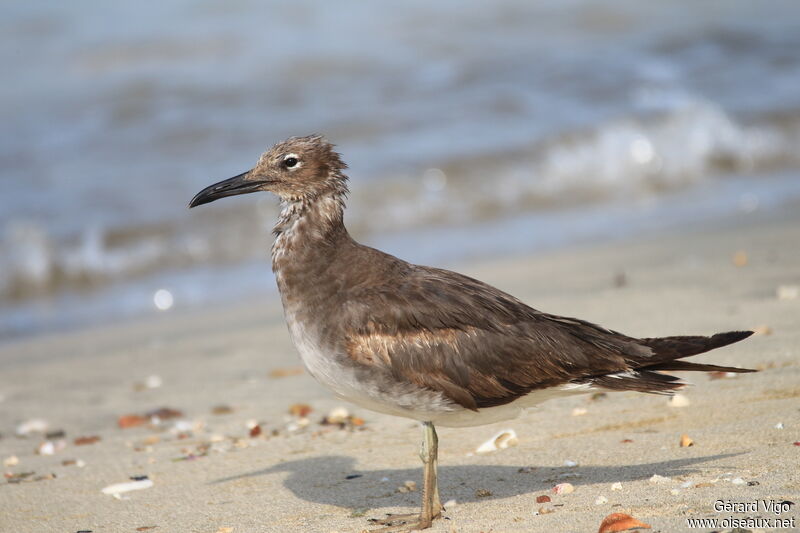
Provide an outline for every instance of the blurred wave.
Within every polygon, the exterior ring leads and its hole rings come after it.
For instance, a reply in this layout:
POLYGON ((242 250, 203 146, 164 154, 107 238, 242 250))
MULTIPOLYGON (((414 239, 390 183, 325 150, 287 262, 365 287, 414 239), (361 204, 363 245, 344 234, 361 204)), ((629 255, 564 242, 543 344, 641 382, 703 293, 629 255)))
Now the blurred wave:
MULTIPOLYGON (((353 207, 348 213, 348 225, 361 236, 506 217, 530 210, 551 210, 624 198, 634 199, 691 186, 705 180, 723 179, 728 173, 758 174, 797 167, 800 163, 800 115, 743 126, 712 104, 697 103, 671 112, 617 120, 509 152, 484 153, 473 157, 452 159, 413 175, 373 175, 371 180, 354 184, 353 207)), ((163 270, 213 264, 223 265, 265 256, 265 231, 277 217, 272 198, 262 197, 256 202, 225 206, 155 223, 133 223, 115 230, 93 225, 68 238, 58 238, 45 225, 19 221, 6 225, 0 257, 0 300, 20 300, 70 288, 86 288, 150 275, 163 270)))
MULTIPOLYGON (((800 174, 800 3, 770 0, 768 8, 745 1, 647 3, 623 0, 600 5, 586 0, 528 2, 505 0, 463 8, 460 1, 386 3, 241 0, 225 4, 172 0, 143 7, 124 3, 98 4, 87 0, 62 4, 7 2, 0 5, 0 61, 11 74, 0 94, 0 337, 68 322, 79 306, 88 320, 151 307, 154 288, 185 282, 198 303, 220 296, 209 288, 234 269, 246 276, 264 275, 270 228, 277 210, 269 195, 231 200, 188 213, 186 203, 199 188, 247 169, 269 142, 317 130, 330 136, 350 164, 353 194, 346 217, 352 233, 369 242, 392 242, 393 236, 420 230, 453 231, 482 222, 487 227, 534 213, 559 221, 578 206, 609 215, 621 205, 665 200, 684 191, 738 191, 742 210, 757 210, 760 190, 790 190, 800 174), (732 180, 749 184, 746 191, 724 186, 732 180), (788 181, 785 188, 766 175, 788 181)), ((553 241, 569 242, 570 233, 554 226, 553 241)))

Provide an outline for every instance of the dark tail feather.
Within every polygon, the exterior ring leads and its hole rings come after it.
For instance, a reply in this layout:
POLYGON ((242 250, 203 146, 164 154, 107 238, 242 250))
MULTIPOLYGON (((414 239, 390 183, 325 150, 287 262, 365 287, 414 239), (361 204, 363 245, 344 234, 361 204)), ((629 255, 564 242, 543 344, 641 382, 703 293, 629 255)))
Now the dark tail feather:
POLYGON ((718 365, 694 363, 685 361, 669 361, 655 365, 646 367, 647 370, 672 371, 694 371, 717 372, 749 373, 758 371, 753 369, 721 366, 718 365))
POLYGON ((733 332, 719 333, 710 337, 700 336, 678 336, 658 338, 647 338, 639 339, 640 343, 650 347, 654 353, 653 360, 663 362, 689 357, 740 341, 752 335, 753 331, 735 331, 733 332))
POLYGON ((573 383, 589 383, 594 386, 615 391, 635 391, 648 393, 665 394, 670 394, 686 385, 678 378, 674 376, 652 372, 648 370, 636 370, 627 372, 607 375, 576 381, 573 383))
POLYGON ((660 373, 658 371, 717 371, 743 373, 757 371, 752 369, 729 367, 710 364, 693 363, 679 360, 740 341, 752 335, 752 331, 718 333, 710 337, 698 336, 680 336, 638 339, 641 344, 650 347, 653 351, 653 355, 646 359, 639 359, 635 368, 628 371, 586 378, 574 381, 574 383, 590 383, 595 386, 610 390, 626 390, 662 394, 670 394, 686 385, 678 377, 660 373))

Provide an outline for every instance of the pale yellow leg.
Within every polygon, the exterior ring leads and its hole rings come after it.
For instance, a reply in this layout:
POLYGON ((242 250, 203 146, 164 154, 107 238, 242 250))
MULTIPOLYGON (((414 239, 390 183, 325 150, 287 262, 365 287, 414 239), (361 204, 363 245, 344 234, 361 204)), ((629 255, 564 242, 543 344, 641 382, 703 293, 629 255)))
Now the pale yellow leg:
POLYGON ((389 515, 384 519, 373 519, 371 522, 389 526, 374 531, 383 533, 421 530, 431 527, 433 520, 441 516, 442 507, 438 489, 437 469, 438 465, 438 438, 434 425, 430 422, 423 422, 423 437, 420 455, 423 465, 422 508, 420 514, 402 515, 389 515))

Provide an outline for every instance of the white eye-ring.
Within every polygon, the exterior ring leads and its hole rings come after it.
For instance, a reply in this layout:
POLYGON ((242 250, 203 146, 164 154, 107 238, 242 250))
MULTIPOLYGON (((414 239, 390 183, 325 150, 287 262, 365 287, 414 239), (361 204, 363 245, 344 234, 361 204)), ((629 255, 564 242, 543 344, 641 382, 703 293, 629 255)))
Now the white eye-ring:
POLYGON ((290 170, 295 170, 301 167, 302 165, 297 154, 290 153, 283 156, 282 166, 290 170))

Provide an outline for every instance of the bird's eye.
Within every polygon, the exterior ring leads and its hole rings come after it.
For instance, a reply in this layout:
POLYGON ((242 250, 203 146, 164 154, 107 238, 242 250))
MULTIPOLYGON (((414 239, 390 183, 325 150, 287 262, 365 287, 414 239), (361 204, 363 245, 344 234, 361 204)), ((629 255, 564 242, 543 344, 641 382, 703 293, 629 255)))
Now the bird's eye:
POLYGON ((291 168, 296 166, 298 162, 298 159, 294 157, 288 157, 283 161, 283 165, 288 168, 291 168))

